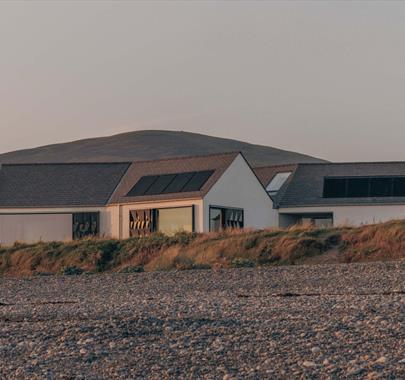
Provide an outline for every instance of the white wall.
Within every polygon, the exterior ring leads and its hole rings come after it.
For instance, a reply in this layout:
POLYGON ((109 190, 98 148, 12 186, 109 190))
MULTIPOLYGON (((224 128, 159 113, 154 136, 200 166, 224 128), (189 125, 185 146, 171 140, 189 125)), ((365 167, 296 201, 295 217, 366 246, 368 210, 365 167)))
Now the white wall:
POLYGON ((71 240, 72 236, 72 214, 61 214, 53 215, 49 214, 37 215, 32 215, 0 215, 0 244, 6 245, 10 245, 17 241, 19 242, 32 243, 40 241, 51 241, 55 240, 60 241, 64 241, 71 240))
POLYGON ((0 209, 0 244, 12 244, 17 241, 30 243, 40 241, 66 241, 72 239, 72 213, 81 212, 100 212, 100 226, 99 224, 100 236, 108 237, 112 235, 112 219, 111 210, 103 207, 99 208, 56 208, 0 209))
POLYGON ((333 213, 333 221, 335 226, 347 225, 351 225, 355 226, 365 224, 370 224, 383 222, 395 219, 405 219, 405 205, 366 205, 362 206, 354 206, 310 207, 288 208, 279 208, 279 214, 285 213, 289 214, 298 213, 308 213, 329 212, 333 213))
POLYGON ((173 200, 167 201, 125 204, 123 205, 115 206, 112 212, 114 229, 114 234, 118 232, 118 238, 124 239, 129 237, 130 210, 152 209, 157 208, 185 207, 194 205, 195 217, 195 232, 203 232, 203 203, 201 199, 196 199, 194 200, 173 200), (115 226, 119 226, 118 231, 115 226))
POLYGON ((238 155, 221 177, 215 184, 204 198, 204 231, 209 231, 209 206, 218 206, 240 208, 244 209, 244 227, 261 228, 277 226, 278 222, 278 217, 277 210, 273 209, 272 201, 263 187, 242 156, 238 155))

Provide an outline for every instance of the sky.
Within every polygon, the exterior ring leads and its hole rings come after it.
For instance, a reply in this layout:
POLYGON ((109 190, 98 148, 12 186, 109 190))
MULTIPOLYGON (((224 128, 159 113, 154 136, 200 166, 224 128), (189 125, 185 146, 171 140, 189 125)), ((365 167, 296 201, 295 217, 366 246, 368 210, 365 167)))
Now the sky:
POLYGON ((258 1, 131 2, 107 1, 11 2, 1 1, 0 9, 0 152, 143 129, 181 130, 237 139, 300 152, 334 161, 405 160, 405 2, 258 1))

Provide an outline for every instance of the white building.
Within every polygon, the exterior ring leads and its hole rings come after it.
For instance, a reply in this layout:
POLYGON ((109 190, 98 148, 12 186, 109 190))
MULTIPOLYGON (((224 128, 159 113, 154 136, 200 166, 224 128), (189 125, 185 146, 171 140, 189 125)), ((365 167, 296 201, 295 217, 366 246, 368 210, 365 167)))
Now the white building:
POLYGON ((29 242, 77 239, 88 236, 123 238, 146 235, 155 231, 171 234, 177 231, 202 232, 216 231, 226 228, 245 228, 287 227, 299 223, 310 223, 321 226, 357 225, 383 222, 388 220, 405 218, 405 162, 361 163, 323 163, 287 165, 256 168, 253 171, 241 153, 236 152, 220 154, 138 162, 110 163, 21 164, 7 164, 0 167, 0 244, 11 244, 16 241, 29 242))
POLYGON ((28 242, 60 240, 64 241, 93 235, 118 238, 144 235, 158 230, 169 234, 180 230, 200 232, 214 231, 228 227, 240 228, 244 227, 261 228, 277 225, 277 213, 267 192, 242 155, 238 152, 222 154, 130 163, 78 163, 56 164, 4 164, 0 170, 0 244, 11 244, 16 241, 28 242))
POLYGON ((371 162, 369 163, 329 163, 286 165, 269 167, 256 168, 255 172, 267 189, 278 212, 278 226, 285 227, 299 223, 312 223, 316 225, 355 225, 370 224, 405 218, 405 162, 371 162))

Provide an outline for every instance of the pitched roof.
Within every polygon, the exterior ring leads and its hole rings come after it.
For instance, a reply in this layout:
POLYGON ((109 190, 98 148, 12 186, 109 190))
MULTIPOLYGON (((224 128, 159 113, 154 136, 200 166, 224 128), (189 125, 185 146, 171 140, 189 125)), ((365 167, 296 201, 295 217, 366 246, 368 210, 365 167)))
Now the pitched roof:
POLYGON ((0 169, 0 207, 8 208, 39 207, 86 206, 101 206, 106 204, 131 163, 73 163, 71 164, 3 164, 0 169))
POLYGON ((285 185, 277 195, 275 203, 276 208, 291 207, 320 206, 344 205, 383 204, 405 204, 405 197, 383 197, 373 198, 369 197, 361 198, 323 198, 324 177, 353 177, 376 176, 405 176, 405 162, 367 162, 365 163, 342 163, 308 164, 298 164, 295 170, 285 185))
POLYGON ((132 163, 126 174, 111 198, 110 204, 142 202, 176 199, 191 199, 204 197, 238 155, 241 153, 232 151, 231 153, 217 154, 203 156, 185 157, 173 159, 167 159, 151 161, 142 161, 132 163), (136 183, 144 176, 183 173, 197 171, 205 171, 210 169, 214 172, 207 180, 199 191, 180 192, 174 193, 136 196, 126 196, 136 183))

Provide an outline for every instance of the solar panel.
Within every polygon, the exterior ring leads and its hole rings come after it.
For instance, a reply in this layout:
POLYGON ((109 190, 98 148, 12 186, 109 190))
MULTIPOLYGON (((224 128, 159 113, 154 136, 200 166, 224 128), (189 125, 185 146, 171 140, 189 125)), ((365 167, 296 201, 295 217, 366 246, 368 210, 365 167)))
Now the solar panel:
POLYGON ((175 174, 169 174, 167 175, 162 175, 158 176, 157 180, 149 187, 145 193, 145 195, 153 195, 162 194, 167 187, 174 179, 177 175, 175 174))
POLYGON ((174 179, 166 188, 162 193, 166 194, 169 193, 174 193, 181 192, 184 187, 191 179, 195 173, 196 172, 189 172, 185 173, 180 173, 176 175, 174 179))
POLYGON ((184 187, 181 192, 196 191, 200 190, 202 186, 203 186, 213 173, 215 171, 212 170, 208 171, 195 172, 193 176, 190 180, 184 187))
POLYGON ((130 191, 127 196, 155 195, 182 192, 199 191, 201 188, 213 173, 215 171, 211 170, 209 171, 190 172, 160 175, 146 176, 140 178, 140 179, 130 191))
POLYGON ((139 181, 132 188, 127 195, 128 196, 140 196, 145 194, 145 193, 156 180, 157 180, 158 176, 154 175, 155 176, 145 176, 141 177, 139 181))

